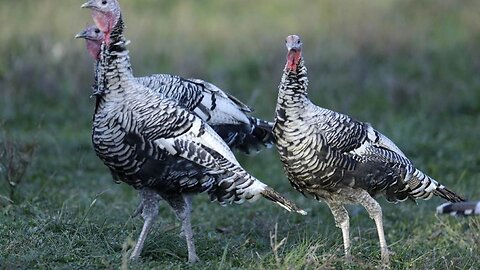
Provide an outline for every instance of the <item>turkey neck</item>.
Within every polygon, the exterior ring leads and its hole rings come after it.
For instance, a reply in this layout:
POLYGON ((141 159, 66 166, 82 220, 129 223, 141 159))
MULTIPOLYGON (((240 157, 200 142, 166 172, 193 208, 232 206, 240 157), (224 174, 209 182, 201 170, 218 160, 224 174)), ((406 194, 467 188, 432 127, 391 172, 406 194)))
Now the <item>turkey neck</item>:
POLYGON ((283 114, 287 111, 295 110, 306 107, 309 102, 308 98, 307 89, 308 83, 307 72, 307 68, 305 67, 303 58, 301 58, 298 64, 296 72, 289 71, 286 66, 284 71, 279 88, 276 110, 277 118, 282 118, 278 120, 284 120, 284 116, 283 114))
POLYGON ((97 80, 97 88, 93 95, 95 95, 104 97, 109 94, 119 95, 123 96, 127 91, 134 89, 131 87, 124 87, 133 79, 133 75, 127 47, 128 42, 123 35, 124 25, 122 17, 120 16, 117 23, 110 34, 110 42, 108 46, 104 41, 102 44, 99 62, 97 66, 96 76, 97 80))

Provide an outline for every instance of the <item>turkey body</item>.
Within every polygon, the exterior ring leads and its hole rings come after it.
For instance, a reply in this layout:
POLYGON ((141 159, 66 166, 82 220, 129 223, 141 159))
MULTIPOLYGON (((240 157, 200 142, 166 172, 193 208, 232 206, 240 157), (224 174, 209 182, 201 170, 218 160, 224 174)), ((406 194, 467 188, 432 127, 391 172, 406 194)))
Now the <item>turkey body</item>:
MULTIPOLYGON (((95 151, 102 161, 108 166, 115 176, 115 180, 121 181, 140 189, 147 187, 164 193, 199 192, 205 191, 208 183, 207 169, 178 156, 172 156, 167 150, 159 148, 154 142, 155 138, 151 138, 146 134, 150 118, 147 112, 157 110, 168 109, 166 100, 162 100, 156 95, 146 95, 149 91, 145 91, 145 95, 151 99, 153 106, 145 103, 139 95, 128 95, 117 100, 106 100, 100 104, 95 113, 92 134, 92 140, 95 151), (204 181, 206 185, 201 186, 204 181)), ((186 115, 185 122, 176 124, 184 124, 191 119, 186 115)), ((169 101, 170 105, 174 105, 174 101, 169 101)), ((187 124, 186 129, 192 124, 187 124)), ((179 130, 180 134, 185 130, 179 130)))
POLYGON ((104 100, 99 103, 94 118, 92 136, 92 140, 96 154, 111 171, 116 181, 121 181, 131 185, 138 189, 149 188, 163 194, 181 194, 196 193, 208 191, 212 195, 212 199, 222 202, 229 201, 242 201, 241 194, 232 187, 231 192, 222 191, 218 193, 216 184, 222 179, 232 179, 235 174, 219 167, 212 158, 218 158, 234 165, 238 164, 226 145, 220 143, 221 139, 206 125, 199 119, 186 110, 180 108, 175 100, 164 98, 153 92, 138 85, 129 86, 130 82, 128 80, 120 82, 124 89, 135 89, 134 92, 114 93, 105 96, 104 100), (203 148, 193 142, 191 146, 187 141, 188 137, 200 136, 210 132, 215 149, 203 148), (176 149, 162 148, 161 141, 181 136, 185 137, 174 142, 174 146, 186 152, 187 157, 175 153, 176 149), (200 154, 196 153, 197 147, 201 149, 200 154), (199 162, 192 162, 191 158, 199 162))
MULTIPOLYGON (((281 88, 277 103, 275 124, 273 129, 281 159, 291 184, 300 192, 313 195, 319 199, 344 201, 346 203, 356 203, 338 191, 342 189, 358 189, 366 190, 370 195, 385 194, 390 201, 404 200, 410 196, 403 180, 408 172, 413 173, 412 164, 398 148, 387 138, 374 129, 367 123, 363 123, 342 114, 314 105, 307 97, 303 90, 307 83, 307 78, 301 74, 292 74, 291 78, 284 76, 286 88, 281 88)), ((418 196, 427 197, 431 195, 420 192, 418 196)))

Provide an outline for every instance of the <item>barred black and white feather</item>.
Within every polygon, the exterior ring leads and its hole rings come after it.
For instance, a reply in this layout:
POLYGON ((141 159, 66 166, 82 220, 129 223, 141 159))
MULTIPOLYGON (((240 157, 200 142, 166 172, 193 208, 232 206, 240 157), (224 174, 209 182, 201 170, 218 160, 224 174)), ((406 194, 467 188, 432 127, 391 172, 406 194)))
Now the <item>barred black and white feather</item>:
POLYGON ((480 201, 476 201, 478 202, 467 202, 445 203, 437 207, 437 213, 442 214, 448 214, 454 216, 467 216, 480 215, 480 201))

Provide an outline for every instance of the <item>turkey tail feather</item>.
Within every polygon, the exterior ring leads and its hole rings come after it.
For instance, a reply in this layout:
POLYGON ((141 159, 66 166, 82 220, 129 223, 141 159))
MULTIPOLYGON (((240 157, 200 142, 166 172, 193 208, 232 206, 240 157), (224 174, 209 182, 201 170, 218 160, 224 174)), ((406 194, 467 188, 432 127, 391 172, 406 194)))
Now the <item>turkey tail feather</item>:
POLYGON ((247 154, 256 153, 260 151, 262 147, 270 148, 274 143, 274 137, 272 131, 273 127, 273 123, 252 117, 248 117, 251 124, 246 124, 240 125, 234 124, 216 125, 212 126, 216 133, 220 135, 223 140, 233 149, 236 149, 247 154))
POLYGON ((302 215, 306 215, 308 213, 307 212, 299 208, 291 201, 287 199, 271 188, 269 187, 265 187, 265 190, 261 192, 262 196, 271 201, 279 205, 290 212, 294 212, 298 213, 302 215))
POLYGON ((274 137, 272 132, 273 128, 273 122, 269 122, 261 119, 250 117, 249 117, 253 127, 252 134, 258 141, 263 143, 266 147, 271 147, 274 143, 274 137))
POLYGON ((438 196, 442 198, 451 202, 462 202, 466 201, 464 198, 458 195, 454 192, 444 187, 438 187, 437 189, 433 191, 434 195, 438 196))
POLYGON ((251 125, 251 130, 250 134, 246 134, 238 140, 236 148, 247 154, 259 152, 261 149, 261 147, 269 148, 273 146, 274 142, 274 137, 272 131, 273 127, 273 123, 256 118, 250 116, 249 118, 251 125))

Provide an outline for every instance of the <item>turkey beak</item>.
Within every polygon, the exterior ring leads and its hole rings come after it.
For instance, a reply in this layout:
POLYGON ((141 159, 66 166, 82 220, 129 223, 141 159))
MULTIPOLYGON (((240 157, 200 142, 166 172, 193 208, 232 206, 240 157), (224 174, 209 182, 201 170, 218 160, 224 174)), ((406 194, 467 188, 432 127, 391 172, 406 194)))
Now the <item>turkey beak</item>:
POLYGON ((288 53, 292 53, 292 54, 297 52, 300 50, 297 48, 290 48, 289 50, 288 48, 288 53))
POLYGON ((83 31, 79 32, 79 33, 75 35, 75 39, 82 38, 86 38, 86 31, 83 31))
POLYGON ((291 43, 287 43, 286 47, 287 47, 288 52, 293 51, 291 52, 296 52, 301 51, 302 43, 297 43, 293 44, 291 43))
POLYGON ((96 5, 94 0, 89 0, 91 1, 88 1, 80 6, 82 7, 80 8, 84 8, 95 9, 96 7, 96 5))

